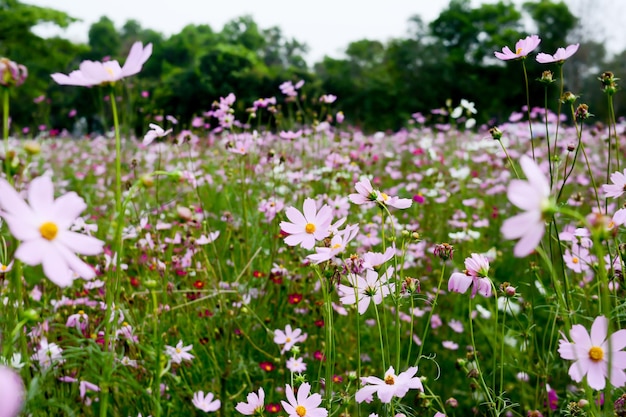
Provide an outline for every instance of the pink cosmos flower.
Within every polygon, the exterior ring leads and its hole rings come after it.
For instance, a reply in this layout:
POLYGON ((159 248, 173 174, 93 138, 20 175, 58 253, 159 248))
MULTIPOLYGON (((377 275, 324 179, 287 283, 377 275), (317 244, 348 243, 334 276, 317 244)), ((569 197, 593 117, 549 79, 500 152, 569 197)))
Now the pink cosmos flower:
POLYGON ((308 198, 304 202, 302 213, 293 207, 286 208, 285 213, 290 222, 282 221, 280 225, 281 230, 289 234, 284 240, 287 245, 292 246, 300 245, 305 249, 311 249, 315 246, 315 242, 324 239, 330 234, 329 229, 332 219, 332 209, 326 204, 321 207, 319 211, 317 210, 315 200, 308 198))
POLYGON ((359 315, 365 314, 372 300, 377 305, 381 303, 383 299, 391 293, 395 288, 394 284, 388 283, 389 278, 393 275, 394 267, 389 267, 385 273, 379 277, 377 272, 371 269, 367 269, 365 273, 365 278, 359 275, 351 274, 347 278, 350 285, 339 284, 338 289, 338 293, 341 301, 344 305, 348 305, 357 303, 359 315))
POLYGON ((508 186, 507 195, 510 201, 525 212, 505 220, 501 228, 502 233, 506 239, 520 239, 514 249, 514 256, 519 257, 524 257, 531 253, 541 241, 545 231, 544 214, 553 208, 549 198, 550 194, 550 186, 542 171, 530 157, 523 155, 520 159, 520 164, 528 180, 512 180, 508 186))
POLYGON ((285 411, 288 413, 289 417, 328 417, 328 412, 326 409, 319 407, 322 401, 321 395, 316 393, 309 396, 311 387, 309 383, 304 383, 297 389, 297 399, 294 393, 293 388, 289 385, 286 386, 286 394, 288 402, 282 401, 281 402, 285 411))
POLYGON ((19 413, 23 405, 25 393, 24 390, 24 385, 19 375, 13 370, 11 368, 0 365, 0 417, 16 417, 19 413))
POLYGON ((219 399, 214 399, 214 394, 210 393, 204 394, 202 390, 194 393, 192 400, 192 404, 197 408, 207 413, 210 412, 214 412, 220 409, 221 403, 219 399))
POLYGON ((565 48, 558 48, 555 54, 551 55, 544 53, 538 53, 536 57, 537 62, 542 63, 548 63, 563 62, 577 52, 579 45, 578 43, 570 45, 565 48))
POLYGON ((167 135, 172 132, 172 129, 165 130, 158 125, 153 123, 149 124, 150 129, 145 135, 142 143, 147 146, 151 143, 157 138, 161 138, 167 135))
POLYGON ((165 346, 167 355, 170 356, 172 362, 178 364, 182 363, 182 361, 191 361, 194 357, 192 354, 188 353, 193 347, 193 345, 183 346, 183 342, 184 341, 180 340, 175 347, 167 345, 165 346))
POLYGON ((68 230, 86 207, 84 200, 72 191, 54 200, 54 189, 51 179, 44 175, 31 181, 28 191, 29 206, 6 180, 0 178, 0 215, 5 219, 13 236, 22 241, 15 253, 16 258, 31 266, 42 264, 45 275, 58 286, 66 287, 72 284, 75 274, 85 279, 95 278, 95 270, 75 255, 95 255, 101 253, 104 243, 98 239, 68 230))
POLYGON ((355 204, 360 205, 374 203, 376 203, 382 206, 391 206, 400 209, 404 209, 409 207, 413 204, 411 199, 400 198, 396 196, 392 197, 378 190, 374 190, 368 178, 363 178, 354 185, 357 192, 349 195, 349 199, 355 204))
POLYGON ((610 383, 615 387, 620 387, 626 385, 626 354, 623 350, 626 346, 626 329, 618 330, 610 336, 610 341, 607 336, 608 326, 608 318, 599 315, 593 322, 590 335, 583 326, 579 324, 573 326, 569 333, 573 342, 569 342, 566 338, 560 340, 558 352, 563 359, 576 361, 569 368, 569 375, 575 382, 581 382, 586 374, 588 386, 596 390, 601 390, 605 388, 606 380, 610 375, 610 383), (611 368, 609 373, 609 364, 611 368))
POLYGON ((532 35, 522 39, 518 40, 515 46, 515 52, 511 51, 509 47, 505 46, 502 50, 502 52, 494 52, 495 57, 501 60, 509 60, 521 58, 524 58, 540 44, 541 40, 537 35, 532 35))
POLYGON ((610 177, 612 184, 606 184, 602 185, 602 189, 605 194, 605 198, 617 198, 623 195, 626 190, 626 169, 622 172, 616 172, 612 173, 610 177))
POLYGON ((148 44, 144 49, 142 42, 135 42, 131 48, 129 54, 123 67, 115 60, 105 62, 83 61, 80 65, 78 70, 73 71, 68 75, 57 73, 51 75, 54 81, 62 85, 67 85, 84 86, 89 87, 104 84, 111 84, 123 78, 136 74, 141 71, 143 65, 152 54, 152 44, 148 44))
POLYGON ((307 258, 317 264, 332 259, 339 254, 345 251, 347 244, 355 238, 359 231, 358 225, 348 225, 346 228, 331 238, 330 247, 317 247, 315 254, 308 255, 307 258))
POLYGON ((448 290, 460 293, 465 293, 471 284, 473 284, 472 295, 473 299, 477 292, 486 297, 490 297, 492 293, 491 281, 488 277, 490 265, 488 259, 483 255, 474 253, 469 257, 465 259, 465 264, 466 270, 462 273, 457 272, 452 274, 449 280, 448 290))
POLYGON ((302 357, 297 358, 293 357, 292 357, 287 360, 286 365, 287 368, 290 372, 295 373, 301 373, 306 371, 307 367, 307 366, 302 357))
POLYGON ((264 410, 264 404, 265 394, 263 388, 259 388, 258 394, 253 392, 248 394, 247 399, 247 403, 241 402, 238 403, 235 408, 238 412, 244 415, 252 415, 260 413, 264 410))
POLYGON ((415 377, 418 367, 412 367, 396 376, 395 371, 393 367, 389 367, 385 374, 383 379, 374 376, 366 377, 362 377, 361 380, 364 386, 356 392, 355 399, 358 403, 367 402, 371 402, 375 392, 382 403, 390 403, 393 397, 403 398, 410 389, 418 389, 423 391, 423 387, 419 378, 415 377))
POLYGON ((302 334, 302 330, 298 328, 292 330, 291 326, 287 324, 284 331, 277 328, 274 332, 274 342, 278 344, 283 346, 281 350, 281 354, 287 351, 290 351, 293 346, 298 343, 305 341, 307 337, 307 334, 302 334))
POLYGON ((584 247, 577 244, 573 244, 571 250, 567 249, 564 254, 563 257, 565 263, 568 268, 577 273, 581 273, 589 270, 592 263, 592 258, 590 254, 588 249, 584 247))

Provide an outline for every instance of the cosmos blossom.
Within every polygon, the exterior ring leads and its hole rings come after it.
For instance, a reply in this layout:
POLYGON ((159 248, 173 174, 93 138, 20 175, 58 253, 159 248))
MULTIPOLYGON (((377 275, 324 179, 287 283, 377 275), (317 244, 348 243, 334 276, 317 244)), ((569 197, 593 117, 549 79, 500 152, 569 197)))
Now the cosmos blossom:
POLYGON ((51 179, 45 175, 32 180, 28 189, 28 204, 24 201, 13 187, 5 179, 0 179, 0 203, 1 215, 7 223, 11 232, 21 243, 15 253, 15 257, 30 266, 42 264, 45 275, 58 286, 66 287, 72 284, 75 274, 85 279, 95 278, 95 270, 75 255, 96 255, 102 252, 104 243, 99 239, 68 230, 86 207, 83 199, 72 191, 54 200, 54 187, 51 179))
POLYGON ((151 143, 157 138, 161 138, 167 135, 172 132, 172 129, 165 130, 157 124, 151 123, 149 125, 150 129, 145 135, 142 143, 147 146, 151 143))
POLYGON ((370 180, 364 177, 354 185, 357 192, 349 195, 349 198, 352 203, 359 205, 370 204, 375 203, 381 206, 389 206, 401 209, 406 209, 412 205, 412 200, 395 196, 390 196, 372 187, 370 180))
POLYGON ((214 394, 209 392, 205 395, 203 391, 199 391, 194 393, 192 400, 192 404, 197 408, 207 413, 210 412, 214 412, 220 409, 221 403, 219 399, 214 399, 214 394))
POLYGON ((622 351, 626 346, 626 329, 618 330, 608 338, 608 318, 599 315, 593 322, 590 333, 580 324, 574 325, 570 331, 571 342, 565 337, 559 341, 559 347, 558 352, 563 359, 576 361, 570 367, 568 372, 573 381, 580 382, 586 375, 588 385, 595 390, 605 389, 606 381, 610 374, 610 383, 615 387, 623 387, 626 383, 626 351, 622 351))
POLYGON ((291 385, 287 385, 285 390, 288 402, 281 401, 282 404, 289 417, 327 417, 329 412, 325 409, 318 406, 322 403, 322 396, 318 393, 309 395, 310 393, 311 387, 309 383, 304 383, 297 389, 297 398, 291 385))
POLYGON ((141 71, 143 65, 152 54, 152 44, 148 44, 144 49, 142 42, 135 42, 131 48, 129 54, 123 67, 121 67, 118 61, 114 60, 103 62, 86 60, 81 63, 78 70, 73 71, 68 75, 60 73, 55 73, 51 75, 54 81, 62 85, 69 85, 89 87, 104 84, 112 84, 123 78, 134 75, 141 71))
POLYGON ((570 57, 576 53, 579 47, 579 43, 570 45, 565 48, 558 48, 554 55, 550 55, 545 53, 538 53, 536 57, 537 62, 542 63, 548 63, 563 62, 570 57))
POLYGON ((259 388, 258 394, 253 392, 249 393, 247 397, 247 403, 243 402, 238 403, 235 408, 238 412, 244 415, 253 415, 261 412, 264 408, 264 404, 265 394, 263 388, 259 388))
POLYGON ((395 371, 393 367, 389 367, 385 374, 383 379, 374 376, 366 377, 362 377, 361 380, 364 386, 356 392, 355 399, 358 403, 367 402, 371 402, 375 392, 382 403, 390 403, 393 397, 403 398, 410 389, 418 389, 423 392, 423 387, 419 377, 415 377, 418 367, 411 367, 398 375, 395 375, 395 371))
POLYGON ((503 47, 502 52, 494 52, 495 57, 501 60, 509 60, 521 58, 524 58, 540 44, 541 40, 537 35, 532 35, 517 41, 515 47, 514 53, 508 46, 503 47))
POLYGON ((623 195, 626 190, 626 169, 622 172, 616 171, 610 175, 611 184, 602 184, 602 190, 605 194, 605 198, 617 198, 623 195))
POLYGON ((315 242, 326 238, 330 233, 329 228, 332 221, 332 209, 326 203, 317 211, 315 200, 308 198, 304 201, 303 213, 293 207, 289 207, 284 211, 290 222, 284 221, 280 223, 280 229, 289 235, 284 240, 287 245, 292 246, 300 245, 305 249, 311 249, 315 246, 315 242))
POLYGON ((507 195, 511 203, 525 211, 504 221, 501 231, 506 240, 520 239, 514 249, 514 256, 519 257, 524 257, 531 253, 539 244, 545 232, 544 216, 554 209, 550 197, 550 187, 548 181, 539 167, 530 157, 523 155, 520 159, 520 164, 528 180, 511 180, 507 190, 507 195))
POLYGON ((488 277, 490 265, 488 259, 483 255, 474 253, 470 257, 466 258, 465 263, 466 270, 462 273, 458 272, 453 273, 449 279, 448 290, 460 293, 465 293, 471 284, 473 284, 472 293, 472 299, 477 292, 486 297, 490 297, 492 293, 492 284, 488 277))

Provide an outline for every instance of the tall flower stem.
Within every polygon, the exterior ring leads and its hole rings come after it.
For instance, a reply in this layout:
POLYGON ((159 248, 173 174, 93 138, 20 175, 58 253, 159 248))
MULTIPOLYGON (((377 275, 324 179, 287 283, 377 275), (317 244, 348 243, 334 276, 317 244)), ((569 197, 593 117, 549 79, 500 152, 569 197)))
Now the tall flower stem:
POLYGON ((3 134, 5 155, 4 164, 6 176, 7 181, 12 184, 13 182, 10 173, 9 148, 9 88, 3 86, 2 91, 3 120, 3 134))
POLYGON ((418 366, 421 359, 426 338, 430 327, 433 314, 436 307, 441 288, 445 273, 445 262, 442 266, 442 268, 438 283, 437 290, 429 314, 428 319, 425 323, 425 326, 421 341, 419 353, 415 362, 415 366, 418 366))
POLYGON ((121 260, 123 255, 122 236, 122 224, 124 219, 122 203, 121 164, 121 142, 118 116, 114 86, 111 84, 109 94, 112 111, 114 125, 115 143, 115 214, 117 217, 114 241, 114 245, 116 257, 116 262, 114 274, 107 279, 105 329, 104 342, 105 343, 104 350, 110 351, 107 356, 107 366, 109 371, 105 373, 100 404, 100 417, 106 417, 107 413, 109 394, 109 384, 112 377, 111 373, 114 365, 114 349, 111 344, 114 319, 112 316, 114 312, 113 310, 117 297, 121 280, 121 260))
POLYGON ((535 160, 535 149, 533 140, 534 138, 532 127, 531 118, 530 108, 529 87, 528 76, 526 67, 525 63, 525 59, 522 59, 522 64, 524 76, 525 83, 526 99, 527 114, 530 134, 530 138, 532 153, 533 160, 535 160))

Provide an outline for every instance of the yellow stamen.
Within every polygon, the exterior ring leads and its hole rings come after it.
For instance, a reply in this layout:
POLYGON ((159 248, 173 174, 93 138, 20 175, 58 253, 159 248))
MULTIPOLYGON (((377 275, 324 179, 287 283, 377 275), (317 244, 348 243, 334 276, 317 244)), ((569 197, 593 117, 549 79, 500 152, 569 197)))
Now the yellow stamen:
POLYGON ((597 346, 592 346, 589 351, 588 353, 589 357, 592 361, 597 362, 602 360, 604 356, 604 353, 601 347, 597 346))
POLYGON ((305 229, 306 233, 311 234, 315 232, 316 231, 316 227, 315 225, 311 223, 307 223, 305 227, 305 229))
POLYGON ((390 197, 386 194, 381 192, 380 195, 381 195, 381 199, 384 201, 387 201, 389 198, 390 197))
POLYGON ((338 244, 334 244, 331 249, 336 249, 341 248, 342 245, 337 243, 338 244))
POLYGON ((395 380, 394 376, 390 375, 389 375, 385 377, 384 382, 388 385, 393 385, 395 384, 395 380))
POLYGON ((56 236, 58 232, 58 228, 56 224, 52 222, 45 222, 40 226, 39 230, 42 237, 48 240, 53 240, 56 236))
POLYGON ((517 55, 521 54, 522 50, 522 48, 517 48, 516 51, 516 55, 517 55))
POLYGON ((573 263, 575 264, 579 263, 579 259, 577 257, 573 257, 572 260, 573 263))
POLYGON ((297 415, 301 417, 305 416, 307 412, 305 407, 301 406, 303 405, 298 405, 295 409, 297 415))

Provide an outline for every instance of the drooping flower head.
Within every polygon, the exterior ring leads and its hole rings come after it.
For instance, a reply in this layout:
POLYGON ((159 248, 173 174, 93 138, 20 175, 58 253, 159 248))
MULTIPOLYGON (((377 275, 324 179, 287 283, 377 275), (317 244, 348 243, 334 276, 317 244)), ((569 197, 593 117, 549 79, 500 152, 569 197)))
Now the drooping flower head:
POLYGON ((62 85, 71 85, 88 87, 105 84, 112 84, 121 79, 136 74, 141 71, 143 65, 152 54, 152 44, 150 43, 144 48, 142 42, 135 42, 131 48, 129 54, 123 67, 121 67, 118 61, 114 60, 103 62, 86 60, 81 63, 78 70, 73 71, 68 75, 60 73, 55 73, 51 75, 54 81, 62 85))
POLYGON ((351 202, 358 205, 371 204, 375 203, 383 207, 388 206, 394 207, 400 209, 404 209, 410 207, 412 204, 412 200, 395 196, 390 196, 383 192, 374 189, 371 184, 370 180, 364 177, 354 185, 357 192, 349 195, 349 198, 351 202))
POLYGON ((41 176, 32 180, 28 189, 29 206, 6 180, 0 178, 0 214, 6 221, 12 234, 21 242, 15 253, 16 258, 31 266, 42 264, 45 275, 53 282, 62 288, 72 284, 75 274, 85 279, 95 278, 95 270, 75 255, 95 255, 101 253, 104 243, 96 238, 71 231, 70 227, 86 207, 84 200, 72 191, 54 200, 54 185, 49 177, 41 176))
POLYGON ((452 274, 449 280, 448 287, 449 291, 461 293, 465 293, 471 284, 473 284, 472 293, 472 299, 477 292, 486 297, 490 297, 492 293, 492 284, 488 277, 490 265, 488 259, 483 255, 474 253, 469 257, 465 259, 465 265, 466 269, 463 273, 457 272, 452 274))
POLYGON ((537 35, 532 35, 517 41, 515 47, 514 53, 508 46, 503 47, 502 52, 495 51, 494 53, 495 57, 501 60, 508 60, 524 58, 540 44, 541 40, 537 35))
POLYGON ((514 256, 519 257, 524 257, 531 253, 539 244, 545 232, 544 216, 548 215, 556 210, 550 198, 550 187, 548 181, 539 167, 530 157, 523 155, 520 159, 520 164, 524 173, 526 174, 527 180, 512 180, 508 186, 507 193, 510 202, 525 212, 505 220, 501 228, 502 233, 507 240, 520 239, 514 249, 514 256))
POLYGON ((0 85, 7 87, 16 86, 22 85, 28 75, 28 71, 25 66, 17 63, 6 58, 0 58, 0 85))
POLYGON ((579 47, 579 43, 570 45, 565 48, 558 48, 554 55, 550 55, 545 53, 538 53, 536 58, 537 62, 542 63, 563 63, 567 59, 574 55, 577 51, 579 47))
POLYGON ((581 382, 584 376, 587 375, 587 382, 590 387, 597 390, 605 389, 606 379, 610 377, 610 383, 615 387, 621 387, 626 385, 626 351, 622 350, 626 347, 626 329, 618 330, 608 338, 608 318, 599 315, 593 322, 590 333, 580 324, 574 325, 569 332, 572 342, 568 341, 566 337, 560 340, 558 352, 563 359, 576 361, 570 367, 568 373, 574 381, 581 382))

